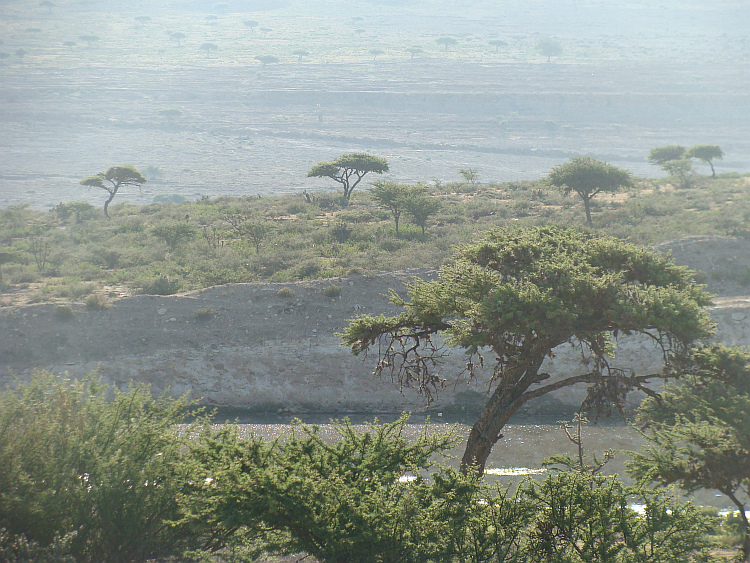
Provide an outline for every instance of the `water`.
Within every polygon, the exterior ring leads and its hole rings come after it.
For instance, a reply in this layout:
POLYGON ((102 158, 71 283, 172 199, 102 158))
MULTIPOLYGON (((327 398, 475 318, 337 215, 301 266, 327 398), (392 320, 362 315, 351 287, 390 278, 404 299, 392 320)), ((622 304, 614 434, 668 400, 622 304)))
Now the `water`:
MULTIPOLYGON (((541 463, 551 455, 568 453, 573 457, 577 457, 577 449, 567 438, 555 420, 546 420, 542 422, 522 422, 506 425, 503 431, 504 436, 494 447, 488 460, 485 478, 490 482, 513 487, 527 478, 544 479, 546 472, 541 463)), ((600 459, 606 449, 615 450, 616 456, 600 471, 604 475, 619 474, 627 484, 632 482, 625 474, 625 463, 629 458, 626 451, 639 451, 644 441, 633 428, 623 421, 587 425, 583 432, 584 453, 590 457, 593 453, 600 459)), ((216 420, 228 420, 239 424, 241 436, 257 435, 270 440, 291 433, 291 415, 285 420, 278 416, 261 418, 223 412, 216 420)), ((452 433, 457 441, 440 462, 454 468, 458 468, 470 428, 469 421, 438 421, 428 421, 429 429, 434 432, 452 433)), ((713 506, 725 511, 737 509, 725 496, 714 491, 699 491, 695 494, 684 498, 702 505, 713 506)), ((325 439, 333 441, 337 436, 336 427, 330 420, 342 416, 317 414, 302 417, 304 423, 319 426, 320 435, 325 439)), ((407 437, 416 437, 424 430, 425 416, 414 416, 406 426, 405 433, 407 437)), ((365 429, 365 422, 373 422, 375 415, 349 415, 350 422, 359 428, 365 429)), ((379 422, 389 422, 398 418, 397 414, 378 416, 379 422)))

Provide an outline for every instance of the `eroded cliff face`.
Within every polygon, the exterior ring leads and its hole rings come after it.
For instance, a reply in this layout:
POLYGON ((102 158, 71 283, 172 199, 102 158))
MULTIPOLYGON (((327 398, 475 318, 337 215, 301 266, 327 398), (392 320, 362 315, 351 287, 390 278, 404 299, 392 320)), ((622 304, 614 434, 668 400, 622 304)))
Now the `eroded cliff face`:
MULTIPOLYGON (((74 306, 75 317, 65 320, 56 314, 56 305, 34 305, 0 310, 0 386, 12 381, 14 376, 24 379, 37 367, 78 378, 98 368, 104 381, 125 388, 131 381, 149 383, 155 393, 188 394, 209 404, 246 408, 266 412, 393 412, 401 410, 423 411, 426 400, 411 389, 401 392, 394 382, 372 377, 376 357, 356 357, 340 344, 337 335, 357 313, 396 313, 386 296, 390 288, 404 295, 406 282, 415 274, 429 279, 437 274, 433 271, 414 271, 289 284, 237 284, 169 297, 141 296, 122 299, 103 310, 74 306), (322 293, 328 285, 341 285, 341 294, 333 299, 322 293), (282 288, 292 289, 294 297, 283 296, 282 288)), ((716 298, 711 314, 718 326, 714 340, 731 344, 750 344, 750 297, 736 296, 737 290, 724 290, 731 294, 716 298)), ((653 373, 661 368, 661 353, 650 338, 625 337, 617 340, 617 356, 612 365, 632 369, 637 373, 653 373)), ((470 382, 456 377, 464 369, 466 357, 456 352, 447 361, 441 373, 449 382, 432 407, 443 408, 487 390, 487 379, 470 382)), ((587 368, 579 350, 569 345, 559 347, 542 368, 554 377, 586 372, 587 368)), ((554 403, 576 407, 584 396, 584 386, 574 386, 526 407, 530 415, 554 403)), ((694 239, 692 257, 703 247, 714 262, 721 259, 714 246, 721 239, 732 248, 733 263, 746 259, 745 246, 739 247, 724 237, 694 239)), ((691 245, 681 240, 681 250, 691 245)))

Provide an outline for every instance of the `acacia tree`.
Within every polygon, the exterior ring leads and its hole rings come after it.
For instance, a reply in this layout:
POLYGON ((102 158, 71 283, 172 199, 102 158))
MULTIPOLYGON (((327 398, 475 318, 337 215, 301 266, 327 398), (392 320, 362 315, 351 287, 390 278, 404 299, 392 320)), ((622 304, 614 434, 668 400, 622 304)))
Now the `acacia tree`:
POLYGON ((408 195, 404 202, 404 209, 411 217, 414 223, 420 227, 423 235, 425 235, 427 220, 432 216, 438 213, 442 206, 440 201, 426 193, 424 189, 420 187, 414 187, 408 195))
POLYGON ((455 38, 447 37, 442 37, 438 39, 435 41, 439 44, 444 46, 444 50, 447 51, 449 46, 453 46, 457 44, 457 40, 455 38))
POLYGON ((500 46, 501 47, 505 47, 509 45, 506 41, 495 39, 496 40, 492 40, 488 41, 489 45, 494 46, 496 50, 495 53, 499 53, 500 46))
POLYGON ((643 482, 654 481, 666 485, 677 484, 690 494, 699 489, 715 489, 727 496, 737 508, 743 525, 744 536, 742 548, 745 562, 750 560, 750 528, 743 499, 750 498, 750 350, 718 345, 694 351, 680 367, 682 375, 678 383, 667 386, 659 398, 646 398, 639 407, 636 422, 647 426, 641 434, 647 441, 641 453, 631 452, 632 459, 627 464, 629 473, 643 482))
POLYGON ((413 46, 406 49, 404 50, 409 53, 410 53, 412 59, 417 55, 423 53, 423 49, 420 47, 413 46))
POLYGON ((399 233, 399 224, 400 218, 404 210, 404 206, 409 187, 392 181, 378 181, 373 183, 372 187, 369 191, 373 198, 380 206, 389 210, 393 216, 395 224, 395 231, 397 237, 399 233))
POLYGON ((647 390, 649 380, 669 375, 672 357, 697 338, 708 336, 712 324, 704 307, 710 303, 709 295, 695 284, 691 273, 665 257, 614 238, 549 226, 524 229, 499 229, 488 232, 482 241, 457 248, 452 264, 441 267, 438 279, 430 282, 415 277, 408 286, 408 301, 391 292, 390 300, 405 311, 392 317, 365 315, 354 318, 339 336, 355 355, 375 348, 379 355, 374 374, 394 377, 402 387, 415 387, 429 399, 447 381, 438 371, 445 352, 436 335, 444 335, 446 343, 467 353, 466 377, 481 377, 483 365, 492 366, 487 381, 490 398, 472 428, 461 463, 462 471, 482 474, 492 447, 502 436, 502 428, 526 402, 562 388, 581 383, 589 385, 584 410, 610 411, 620 408, 629 389, 647 390), (635 333, 649 335, 663 350, 664 370, 641 375, 611 364, 612 336, 635 333), (586 373, 565 375, 553 380, 539 369, 556 347, 566 343, 578 346, 590 369, 586 373))
POLYGON ((712 177, 716 177, 715 169, 712 163, 712 159, 723 159, 724 154, 721 148, 716 145, 693 145, 685 152, 685 156, 689 158, 696 158, 706 163, 711 167, 712 173, 712 177))
POLYGON ((590 205, 591 199, 602 192, 615 192, 623 188, 631 187, 633 183, 630 174, 626 171, 602 161, 587 157, 574 157, 568 162, 553 168, 547 178, 549 185, 562 190, 564 195, 568 195, 573 191, 577 193, 583 201, 585 210, 587 223, 592 224, 590 205))
POLYGON ((651 164, 657 165, 670 175, 679 179, 681 188, 686 188, 690 187, 693 174, 693 169, 691 159, 685 148, 679 145, 668 145, 651 149, 648 155, 648 159, 651 164))
POLYGON ((140 190, 142 185, 148 181, 133 165, 112 166, 105 172, 101 172, 93 176, 87 177, 81 180, 80 184, 89 187, 96 187, 104 190, 110 195, 104 204, 104 214, 109 219, 108 207, 111 202, 122 186, 137 186, 140 190))
POLYGON ((344 203, 348 203, 352 192, 366 174, 371 173, 381 174, 389 170, 387 159, 366 153, 348 153, 331 162, 321 162, 313 166, 307 173, 307 177, 328 177, 341 184, 344 191, 344 203))
POLYGON ((535 42, 535 50, 540 54, 547 57, 547 62, 551 62, 551 56, 558 56, 562 54, 563 48, 559 41, 549 36, 541 36, 535 42))

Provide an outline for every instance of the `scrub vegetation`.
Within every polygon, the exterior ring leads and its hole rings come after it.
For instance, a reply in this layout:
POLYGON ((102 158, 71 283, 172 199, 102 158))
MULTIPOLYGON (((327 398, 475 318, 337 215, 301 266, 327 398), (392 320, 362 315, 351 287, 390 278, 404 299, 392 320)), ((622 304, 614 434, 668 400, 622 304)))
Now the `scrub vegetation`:
MULTIPOLYGON (((439 266, 449 260, 454 246, 475 240, 479 233, 497 227, 585 223, 584 206, 544 179, 483 185, 467 182, 408 185, 379 183, 353 191, 348 202, 335 192, 306 192, 269 197, 201 197, 197 201, 165 202, 138 205, 116 200, 109 206, 109 221, 100 209, 82 201, 59 204, 46 213, 21 205, 0 210, 0 299, 2 303, 64 301, 85 302, 92 294, 105 293, 114 298, 139 292, 164 295, 222 284, 268 280, 275 282, 328 278, 354 272, 385 271, 439 266)), ((746 235, 750 204, 745 196, 750 176, 720 173, 716 179, 701 175, 690 188, 678 188, 670 178, 635 180, 632 188, 611 194, 601 193, 589 202, 593 229, 636 244, 649 245, 691 235, 746 235)))

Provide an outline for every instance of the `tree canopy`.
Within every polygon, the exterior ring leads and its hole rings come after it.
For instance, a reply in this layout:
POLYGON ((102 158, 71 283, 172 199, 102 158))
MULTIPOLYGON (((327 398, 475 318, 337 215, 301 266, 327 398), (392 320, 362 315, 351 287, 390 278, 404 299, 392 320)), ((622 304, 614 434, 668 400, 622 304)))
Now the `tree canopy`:
POLYGON ((685 151, 685 147, 678 145, 665 145, 667 146, 656 147, 650 150, 648 156, 648 161, 653 164, 661 165, 669 161, 677 160, 683 158, 685 151))
POLYGON ((147 180, 133 165, 112 166, 105 172, 101 172, 93 176, 85 177, 79 184, 89 187, 94 187, 101 188, 110 194, 104 205, 104 210, 105 216, 109 218, 108 211, 108 207, 111 202, 122 186, 136 186, 140 189, 147 180))
POLYGON ((396 316, 364 315, 353 319, 340 336, 355 355, 376 347, 379 356, 374 373, 393 376, 403 386, 416 388, 430 399, 446 380, 439 370, 444 349, 434 337, 443 335, 448 345, 464 350, 468 356, 466 376, 488 378, 489 400, 470 433, 462 462, 463 471, 483 472, 487 457, 509 419, 528 401, 567 386, 582 383, 590 385, 584 408, 607 412, 620 407, 629 389, 646 389, 650 379, 666 376, 674 354, 710 332, 711 322, 705 308, 711 297, 695 284, 692 273, 663 256, 617 239, 551 226, 522 229, 499 229, 488 232, 483 240, 456 249, 453 263, 440 268, 438 280, 428 281, 416 278, 408 285, 408 301, 391 292, 391 301, 405 310, 396 316), (609 363, 614 350, 612 337, 633 333, 648 334, 663 350, 665 371, 640 375, 609 363), (558 346, 568 343, 576 346, 589 361, 587 373, 568 375, 553 381, 540 370, 545 358, 558 346), (485 355, 493 358, 493 362, 484 362, 485 355), (489 373, 480 368, 487 364, 489 373))
POLYGON ((381 174, 390 170, 386 159, 366 153, 348 153, 331 162, 321 162, 313 166, 307 173, 307 177, 328 177, 341 184, 344 191, 344 201, 348 202, 354 189, 366 174, 371 173, 381 174))
POLYGON ((535 50, 540 54, 547 57, 547 62, 551 62, 551 56, 558 56, 562 54, 563 48, 559 41, 549 36, 541 36, 535 42, 535 50))
POLYGON ((568 195, 573 191, 577 193, 583 201, 585 210, 587 223, 592 224, 590 205, 591 199, 601 192, 614 192, 633 185, 632 178, 628 172, 605 162, 587 157, 574 157, 568 162, 553 168, 548 177, 548 182, 552 186, 563 190, 564 195, 568 195))
POLYGON ((648 398, 642 402, 637 415, 637 423, 647 425, 643 435, 647 442, 642 453, 631 453, 632 459, 627 463, 629 473, 642 481, 654 481, 664 485, 677 484, 689 493, 702 489, 715 489, 727 496, 737 506, 744 528, 743 550, 746 561, 750 560, 750 530, 743 500, 750 497, 750 351, 742 348, 718 345, 695 350, 680 367, 682 375, 677 383, 667 385, 659 398, 648 398))
POLYGON ((667 145, 660 147, 656 147, 651 150, 648 155, 648 159, 651 164, 657 165, 670 175, 679 179, 681 188, 686 188, 691 185, 693 173, 693 169, 691 157, 683 146, 677 145, 667 145))
POLYGON ((685 156, 689 158, 696 158, 706 163, 711 167, 712 177, 716 176, 714 167, 712 161, 714 159, 723 159, 724 154, 721 148, 716 145, 693 145, 685 152, 685 156))

